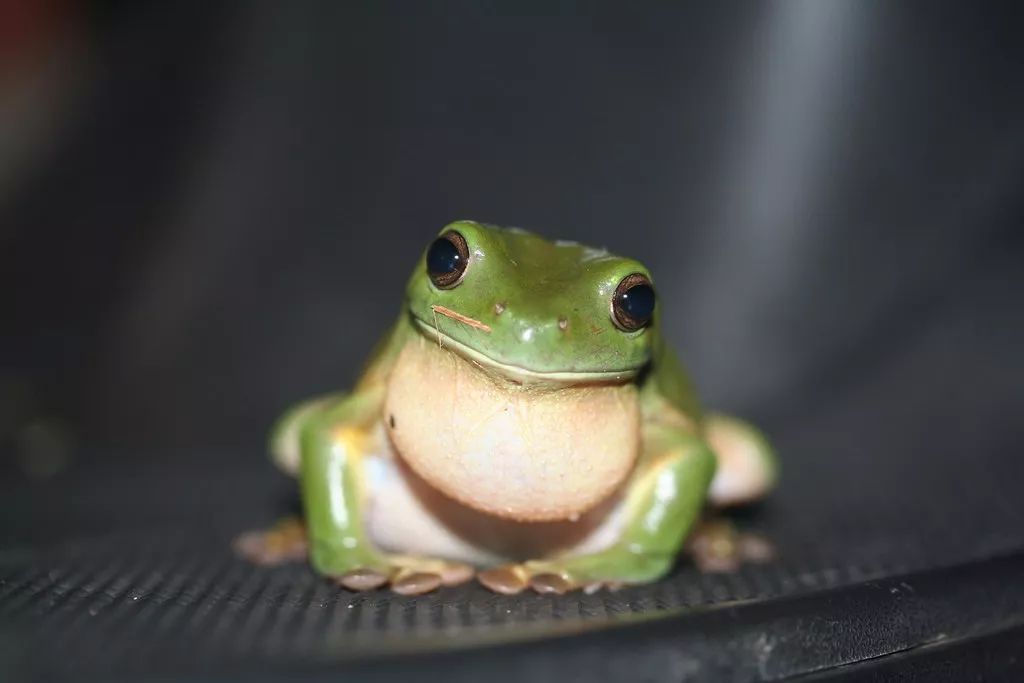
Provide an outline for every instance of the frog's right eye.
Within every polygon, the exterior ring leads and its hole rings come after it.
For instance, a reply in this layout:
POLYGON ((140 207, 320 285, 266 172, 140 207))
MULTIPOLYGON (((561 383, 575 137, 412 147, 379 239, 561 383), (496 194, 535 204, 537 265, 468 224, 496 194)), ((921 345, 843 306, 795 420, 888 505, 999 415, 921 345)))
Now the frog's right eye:
POLYGON ((452 288, 460 283, 468 265, 469 259, 469 252, 467 242, 461 234, 455 231, 448 231, 436 239, 429 248, 426 255, 426 265, 428 274, 435 286, 442 289, 452 288))
POLYGON ((651 322, 655 306, 655 293, 649 279, 643 273, 634 273, 622 279, 617 287, 612 299, 611 305, 612 319, 616 326, 626 332, 633 332, 644 328, 651 322))

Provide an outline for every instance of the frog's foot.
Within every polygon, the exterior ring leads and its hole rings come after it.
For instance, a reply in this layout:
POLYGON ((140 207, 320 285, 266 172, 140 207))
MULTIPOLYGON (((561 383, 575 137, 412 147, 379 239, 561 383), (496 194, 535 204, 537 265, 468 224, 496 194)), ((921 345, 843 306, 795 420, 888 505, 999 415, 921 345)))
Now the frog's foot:
POLYGON ((258 565, 269 566, 305 560, 308 555, 308 545, 305 527, 301 520, 294 518, 284 518, 267 531, 249 531, 238 536, 233 543, 233 548, 238 555, 258 565))
POLYGON ((455 586, 471 580, 475 574, 474 568, 467 564, 446 560, 416 556, 381 554, 356 548, 353 552, 338 553, 336 558, 326 559, 314 550, 314 564, 319 571, 346 588, 356 591, 374 590, 390 585, 392 591, 401 595, 418 595, 430 592, 442 586, 455 586))
MULTIPOLYGON (((394 592, 404 595, 417 595, 432 591, 441 586, 456 586, 473 578, 475 570, 468 564, 424 557, 399 555, 381 555, 374 552, 361 551, 357 548, 353 553, 326 552, 314 553, 314 564, 320 567, 320 561, 327 565, 323 572, 348 589, 358 591, 373 590, 389 584, 394 592)), ((270 566, 304 560, 309 554, 309 546, 304 523, 295 518, 286 518, 268 530, 242 533, 234 542, 234 549, 242 557, 262 566, 270 566)))
POLYGON ((711 415, 706 420, 706 439, 716 454, 717 468, 708 493, 709 500, 715 507, 722 507, 745 504, 761 499, 774 487, 778 474, 778 464, 773 450, 758 430, 747 423, 735 418, 723 415, 711 415))
POLYGON ((739 532, 733 523, 726 519, 710 519, 702 522, 696 527, 687 541, 686 548, 697 566, 702 572, 713 573, 728 573, 736 571, 744 562, 764 562, 774 558, 774 549, 770 543, 762 537, 755 534, 739 532))
POLYGON ((673 558, 662 555, 648 555, 634 553, 623 547, 615 546, 599 553, 546 560, 529 561, 522 564, 500 566, 480 572, 477 577, 481 584, 493 591, 509 595, 519 593, 528 588, 540 593, 559 595, 579 588, 590 594, 604 588, 616 590, 626 585, 650 583, 664 576, 671 568, 673 558))

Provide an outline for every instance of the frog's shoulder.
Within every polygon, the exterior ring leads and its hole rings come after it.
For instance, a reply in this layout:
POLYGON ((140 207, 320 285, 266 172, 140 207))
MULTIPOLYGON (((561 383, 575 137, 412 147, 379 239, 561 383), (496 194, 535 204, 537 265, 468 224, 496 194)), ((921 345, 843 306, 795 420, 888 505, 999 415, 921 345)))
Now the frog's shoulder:
POLYGON ((699 399, 689 374, 675 352, 664 338, 658 326, 656 326, 649 331, 655 336, 650 364, 643 374, 641 381, 641 390, 644 395, 656 395, 662 400, 666 401, 695 423, 700 424, 703 419, 703 413, 699 399))

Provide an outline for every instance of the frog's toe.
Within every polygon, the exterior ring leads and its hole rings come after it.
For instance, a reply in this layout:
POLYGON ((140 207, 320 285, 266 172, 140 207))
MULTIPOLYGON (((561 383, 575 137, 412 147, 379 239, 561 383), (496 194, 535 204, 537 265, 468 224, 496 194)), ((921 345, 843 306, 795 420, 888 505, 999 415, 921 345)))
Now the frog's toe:
POLYGON ((391 585, 394 592, 404 595, 415 595, 430 592, 442 586, 455 586, 472 579, 476 570, 468 564, 443 559, 411 555, 388 555, 388 561, 395 570, 391 578, 391 585))
POLYGON ((448 587, 460 585, 470 580, 475 576, 476 570, 470 565, 462 563, 453 562, 445 565, 440 571, 441 585, 448 587))
POLYGON ((356 591, 366 591, 381 588, 389 585, 392 591, 400 595, 418 595, 431 592, 442 586, 455 586, 471 579, 475 573, 474 568, 466 564, 438 559, 410 556, 390 555, 392 556, 371 556, 369 564, 365 562, 350 570, 336 575, 334 580, 346 588, 356 591))
POLYGON ((583 593, 590 595, 605 589, 611 592, 615 592, 623 588, 627 584, 621 581, 595 581, 584 584, 582 587, 583 593))
POLYGON ((269 530, 263 531, 249 531, 238 536, 233 543, 233 548, 238 555, 256 564, 268 566, 303 560, 310 553, 304 525, 297 519, 290 518, 281 521, 269 530))
POLYGON ((543 594, 563 594, 577 587, 565 577, 556 573, 539 573, 531 577, 529 581, 529 585, 535 592, 543 594))
POLYGON ((563 563, 548 561, 530 561, 520 565, 508 565, 497 567, 480 572, 477 577, 481 584, 494 592, 510 595, 517 594, 528 588, 539 594, 561 595, 577 590, 590 594, 606 588, 614 591, 629 583, 646 583, 649 579, 632 581, 622 578, 613 571, 603 568, 597 568, 597 572, 574 566, 572 560, 563 563))
POLYGON ((743 533, 739 535, 738 544, 738 548, 741 558, 745 561, 755 563, 761 563, 768 562, 775 559, 776 553, 774 545, 767 539, 762 536, 751 533, 743 533))
POLYGON ((703 521, 697 526, 685 545, 698 569, 706 573, 729 573, 737 571, 741 565, 748 562, 755 563, 770 561, 775 555, 774 547, 768 540, 756 534, 740 532, 730 520, 722 518, 703 521))
POLYGON ((553 573, 542 573, 532 576, 528 585, 536 592, 542 594, 554 594, 561 595, 576 590, 581 590, 588 595, 594 594, 604 589, 613 592, 617 591, 626 586, 628 582, 617 580, 585 580, 578 582, 573 581, 563 574, 553 573))
POLYGON ((530 587, 537 592, 560 594, 579 589, 592 593, 605 588, 616 590, 624 586, 650 583, 664 576, 672 566, 672 556, 659 554, 637 554, 617 545, 604 551, 592 554, 562 557, 557 559, 528 561, 522 567, 530 587))
POLYGON ((738 540, 739 536, 734 524, 726 519, 711 519, 702 521, 692 532, 686 543, 686 547, 698 569, 705 573, 731 573, 739 568, 741 561, 738 540))
POLYGON ((442 585, 442 577, 438 574, 430 572, 400 571, 392 581, 391 588, 396 594, 408 596, 425 594, 434 591, 442 585))
POLYGON ((336 579, 337 582, 347 589, 355 591, 364 591, 373 590, 381 587, 388 583, 390 579, 389 575, 370 568, 358 568, 347 572, 336 579))
POLYGON ((477 576, 479 582, 487 588, 495 592, 507 595, 513 595, 521 592, 528 586, 528 575, 523 567, 516 565, 506 565, 482 571, 477 576))

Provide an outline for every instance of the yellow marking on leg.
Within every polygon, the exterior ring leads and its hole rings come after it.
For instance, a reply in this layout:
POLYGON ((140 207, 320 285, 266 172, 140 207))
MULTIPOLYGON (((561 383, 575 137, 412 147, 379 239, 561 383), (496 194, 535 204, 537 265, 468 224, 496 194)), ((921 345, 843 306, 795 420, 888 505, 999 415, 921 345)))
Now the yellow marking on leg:
POLYGON ((333 443, 344 447, 347 455, 356 456, 366 452, 369 442, 368 435, 364 429, 347 426, 342 426, 334 429, 331 433, 331 438, 333 443))

